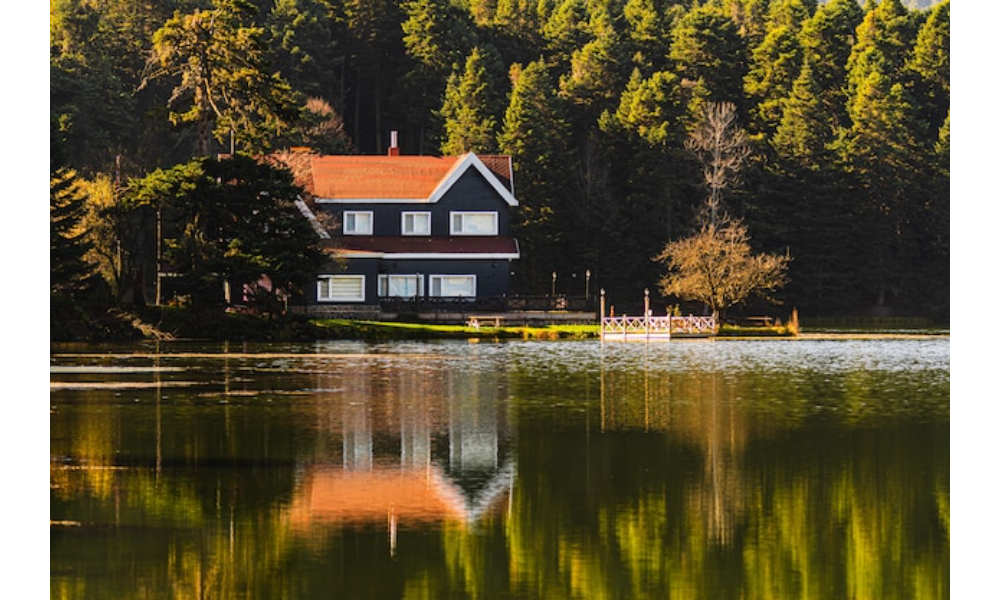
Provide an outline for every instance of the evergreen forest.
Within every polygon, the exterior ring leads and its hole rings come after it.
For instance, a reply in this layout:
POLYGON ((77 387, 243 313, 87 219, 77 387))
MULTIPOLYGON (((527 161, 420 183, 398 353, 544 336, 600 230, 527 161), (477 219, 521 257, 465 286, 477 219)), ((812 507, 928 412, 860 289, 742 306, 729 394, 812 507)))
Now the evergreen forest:
MULTIPOLYGON (((950 3, 889 0, 356 0, 50 0, 50 102, 53 293, 72 294, 103 280, 109 304, 125 302, 131 281, 149 276, 138 257, 148 246, 154 221, 132 214, 143 201, 134 184, 152 175, 219 154, 258 156, 305 146, 327 154, 384 154, 395 131, 403 154, 511 154, 519 205, 514 220, 523 258, 514 265, 516 294, 581 294, 603 288, 611 298, 639 300, 662 277, 665 265, 655 260, 667 244, 695 232, 708 194, 703 169, 687 143, 709 104, 732 103, 751 150, 742 171, 726 188, 719 208, 746 224, 755 250, 788 256, 788 282, 777 294, 785 314, 795 307, 804 318, 855 315, 917 316, 947 322, 949 311, 949 255, 950 3)), ((657 312, 677 299, 657 298, 657 312)))

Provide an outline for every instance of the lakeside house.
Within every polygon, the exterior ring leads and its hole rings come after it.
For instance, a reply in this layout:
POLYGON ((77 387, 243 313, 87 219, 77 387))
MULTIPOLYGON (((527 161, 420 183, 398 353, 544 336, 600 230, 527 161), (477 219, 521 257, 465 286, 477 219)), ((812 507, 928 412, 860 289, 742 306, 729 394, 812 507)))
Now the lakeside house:
POLYGON ((513 168, 510 156, 482 156, 470 153, 459 156, 423 156, 401 155, 394 138, 387 156, 306 155, 298 175, 309 196, 299 206, 319 234, 330 260, 318 273, 314 287, 306 289, 304 311, 311 316, 365 318, 385 318, 388 313, 416 312, 423 307, 483 307, 488 300, 504 298, 510 294, 512 262, 520 257, 518 242, 510 233, 511 209, 518 205, 513 186, 513 168))

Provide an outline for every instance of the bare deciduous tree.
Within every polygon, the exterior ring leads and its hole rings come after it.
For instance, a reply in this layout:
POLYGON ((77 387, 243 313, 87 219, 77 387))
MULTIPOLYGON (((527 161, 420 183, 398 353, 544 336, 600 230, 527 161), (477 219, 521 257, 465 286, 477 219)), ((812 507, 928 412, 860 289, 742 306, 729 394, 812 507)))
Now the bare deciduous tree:
POLYGON ((708 222, 714 225, 717 221, 719 211, 723 201, 724 192, 740 183, 740 174, 751 152, 746 133, 738 124, 735 105, 728 102, 721 103, 705 102, 700 123, 690 134, 684 146, 697 160, 702 168, 703 182, 709 193, 706 207, 709 215, 708 222))
POLYGON ((787 265, 791 258, 787 256, 752 253, 747 228, 741 221, 725 219, 719 224, 707 224, 694 236, 669 243, 655 260, 665 263, 671 271, 658 282, 663 294, 706 303, 716 316, 729 307, 741 303, 754 293, 770 301, 769 293, 779 289, 787 280, 787 265))

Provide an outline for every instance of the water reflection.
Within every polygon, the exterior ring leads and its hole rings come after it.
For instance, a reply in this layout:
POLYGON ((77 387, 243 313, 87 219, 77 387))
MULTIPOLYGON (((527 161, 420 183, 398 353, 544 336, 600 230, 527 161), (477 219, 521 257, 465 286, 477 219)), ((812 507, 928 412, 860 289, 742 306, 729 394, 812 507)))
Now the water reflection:
POLYGON ((165 344, 158 348, 88 349, 53 354, 51 438, 51 597, 374 598, 601 598, 948 598, 949 586, 948 341, 944 339, 855 342, 732 342, 602 346, 596 343, 422 344, 203 347, 165 344))
POLYGON ((398 527, 453 521, 471 524, 497 506, 504 505, 514 477, 514 463, 511 457, 501 399, 506 399, 506 373, 502 371, 445 369, 433 364, 421 369, 400 369, 398 364, 378 357, 373 360, 358 360, 345 365, 332 365, 315 373, 313 389, 325 390, 315 399, 323 417, 316 434, 331 439, 341 437, 341 453, 315 454, 303 469, 302 481, 294 493, 290 511, 292 523, 315 534, 317 524, 352 525, 388 523, 393 541, 398 527))

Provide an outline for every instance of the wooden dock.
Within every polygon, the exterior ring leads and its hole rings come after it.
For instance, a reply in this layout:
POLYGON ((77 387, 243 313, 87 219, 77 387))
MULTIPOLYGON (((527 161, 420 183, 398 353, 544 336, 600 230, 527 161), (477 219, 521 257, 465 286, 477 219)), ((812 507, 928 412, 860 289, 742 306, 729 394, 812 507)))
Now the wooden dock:
POLYGON ((601 341, 627 341, 643 342, 668 341, 673 338, 704 338, 713 337, 716 332, 715 318, 711 316, 675 316, 671 315, 653 316, 649 308, 649 294, 647 289, 645 293, 645 314, 641 316, 605 316, 605 305, 604 290, 601 291, 601 304, 600 337, 601 341))
POLYGON ((705 338, 715 336, 715 321, 714 317, 690 316, 656 316, 636 317, 625 316, 617 317, 604 317, 601 321, 601 341, 634 341, 639 342, 668 341, 673 338, 705 338))

